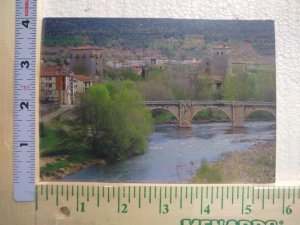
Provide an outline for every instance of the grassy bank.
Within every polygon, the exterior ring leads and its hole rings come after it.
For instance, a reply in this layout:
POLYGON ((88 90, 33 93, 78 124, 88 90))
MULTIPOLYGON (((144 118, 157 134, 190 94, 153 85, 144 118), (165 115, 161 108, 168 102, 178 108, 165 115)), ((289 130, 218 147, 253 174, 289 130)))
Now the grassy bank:
POLYGON ((53 119, 49 122, 40 124, 40 176, 42 180, 52 180, 61 178, 65 176, 73 173, 81 169, 98 164, 102 165, 106 163, 103 159, 99 159, 95 160, 95 155, 90 152, 85 150, 80 144, 75 143, 71 146, 66 145, 64 141, 64 136, 62 136, 61 129, 68 127, 68 121, 64 119, 69 116, 68 113, 70 112, 66 112, 53 119))
POLYGON ((197 169, 196 174, 191 183, 271 183, 275 182, 275 140, 274 142, 260 143, 254 147, 246 151, 242 152, 234 152, 227 154, 223 160, 213 163, 202 163, 201 167, 197 169))

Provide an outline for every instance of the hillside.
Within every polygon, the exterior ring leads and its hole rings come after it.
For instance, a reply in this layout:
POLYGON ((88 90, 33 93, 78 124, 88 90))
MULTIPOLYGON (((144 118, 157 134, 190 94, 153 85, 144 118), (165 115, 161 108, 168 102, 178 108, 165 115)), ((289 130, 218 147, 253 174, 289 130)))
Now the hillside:
POLYGON ((275 48, 274 25, 273 21, 242 21, 238 20, 232 21, 190 20, 168 19, 75 19, 72 18, 64 19, 50 18, 44 20, 43 46, 48 47, 64 47, 86 45, 97 45, 103 48, 107 54, 116 55, 118 51, 127 58, 136 54, 142 57, 149 54, 163 58, 183 59, 196 58, 201 58, 210 54, 211 46, 215 43, 225 43, 238 46, 240 42, 244 46, 249 45, 254 50, 255 54, 274 58, 275 52, 275 48))

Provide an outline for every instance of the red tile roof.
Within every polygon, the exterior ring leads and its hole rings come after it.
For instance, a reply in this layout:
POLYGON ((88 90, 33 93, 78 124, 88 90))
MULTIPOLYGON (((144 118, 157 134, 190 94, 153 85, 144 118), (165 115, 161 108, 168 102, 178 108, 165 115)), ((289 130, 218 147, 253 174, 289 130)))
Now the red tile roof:
POLYGON ((86 82, 91 82, 93 79, 89 77, 82 75, 73 75, 74 78, 81 81, 86 82))
POLYGON ((72 73, 73 72, 69 70, 60 66, 44 66, 46 67, 41 67, 40 75, 41 77, 45 77, 62 76, 70 76, 72 73))
POLYGON ((73 47, 69 49, 71 50, 101 50, 101 48, 97 46, 80 46, 78 47, 73 47))

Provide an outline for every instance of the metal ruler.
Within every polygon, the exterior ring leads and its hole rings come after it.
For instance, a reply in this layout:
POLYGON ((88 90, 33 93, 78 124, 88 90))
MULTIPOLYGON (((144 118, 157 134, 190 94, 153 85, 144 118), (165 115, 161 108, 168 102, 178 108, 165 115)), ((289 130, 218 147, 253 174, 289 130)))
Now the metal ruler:
POLYGON ((16 13, 15 36, 15 62, 14 69, 15 73, 14 82, 14 197, 16 201, 34 201, 35 171, 35 107, 36 77, 36 0, 16 0, 16 13))
POLYGON ((85 221, 89 224, 154 224, 203 225, 298 225, 300 217, 300 187, 283 187, 243 185, 230 186, 225 185, 128 185, 104 186, 100 184, 54 184, 36 185, 36 208, 37 222, 41 219, 49 216, 49 211, 55 212, 56 217, 60 214, 64 217, 68 218, 69 222, 81 221, 85 221))

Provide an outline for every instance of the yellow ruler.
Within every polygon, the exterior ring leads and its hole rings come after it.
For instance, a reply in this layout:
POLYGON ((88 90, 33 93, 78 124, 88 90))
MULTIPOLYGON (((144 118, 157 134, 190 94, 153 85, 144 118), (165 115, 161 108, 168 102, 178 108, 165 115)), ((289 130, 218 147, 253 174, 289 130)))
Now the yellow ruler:
POLYGON ((51 220, 56 221, 58 217, 67 224, 154 224, 201 225, 297 225, 300 218, 300 187, 294 187, 257 186, 249 185, 139 185, 124 185, 104 186, 100 184, 60 183, 51 183, 47 184, 41 184, 36 186, 36 203, 35 201, 37 224, 42 224, 43 220, 47 221, 51 220), (55 213, 49 215, 49 211, 55 213))

